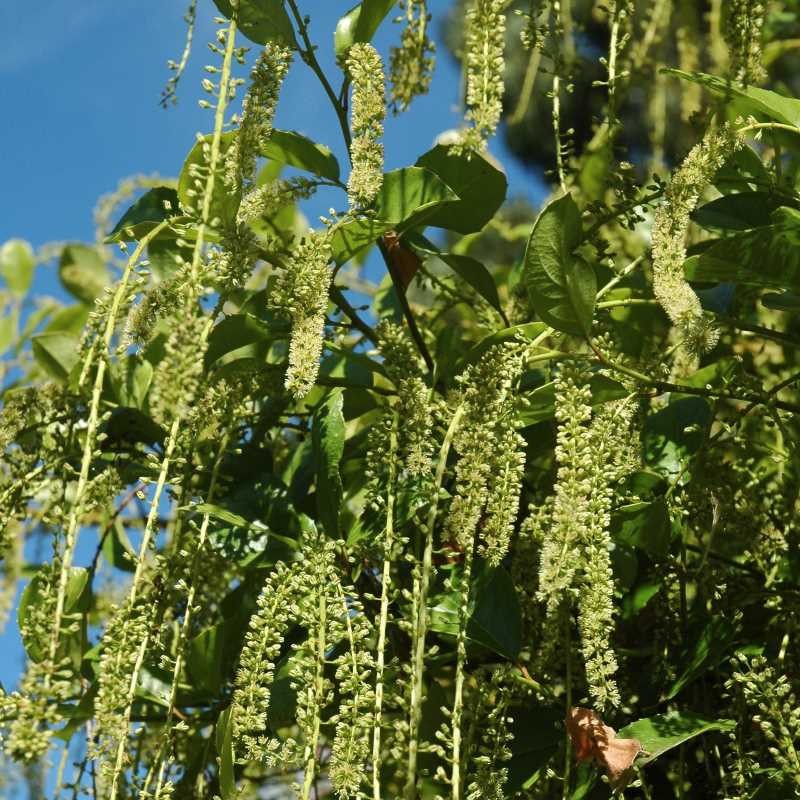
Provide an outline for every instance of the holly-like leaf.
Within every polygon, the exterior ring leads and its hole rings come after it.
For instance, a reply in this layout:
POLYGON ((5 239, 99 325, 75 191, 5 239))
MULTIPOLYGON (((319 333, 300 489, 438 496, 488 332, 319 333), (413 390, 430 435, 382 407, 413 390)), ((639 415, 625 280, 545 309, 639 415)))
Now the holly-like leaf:
POLYGON ((329 148, 314 141, 294 131, 286 131, 274 129, 261 154, 269 159, 307 171, 324 178, 335 181, 339 181, 340 171, 338 161, 329 148))
POLYGON ((582 240, 580 211, 568 193, 546 205, 537 219, 527 245, 524 258, 523 277, 531 304, 541 319, 556 330, 578 336, 589 334, 597 290, 596 276, 591 266, 573 252, 582 240))
POLYGON ((483 155, 474 153, 469 156, 457 152, 450 146, 438 145, 417 159, 416 165, 427 169, 434 173, 458 194, 458 199, 443 206, 430 215, 426 221, 427 225, 443 228, 464 234, 479 231, 491 220, 505 199, 508 184, 505 174, 483 155))
POLYGON ((338 538, 341 533, 340 518, 343 490, 339 467, 344 450, 345 434, 345 422, 343 414, 343 393, 341 389, 333 389, 315 413, 312 428, 312 449, 316 478, 316 499, 318 516, 326 533, 333 538, 338 538))
MULTIPOLYGON (((239 0, 237 19, 239 29, 247 38, 256 43, 264 45, 271 42, 275 42, 294 49, 298 49, 293 26, 284 5, 283 0, 239 0)), ((214 0, 215 5, 226 18, 230 19, 234 10, 230 0, 214 0)))

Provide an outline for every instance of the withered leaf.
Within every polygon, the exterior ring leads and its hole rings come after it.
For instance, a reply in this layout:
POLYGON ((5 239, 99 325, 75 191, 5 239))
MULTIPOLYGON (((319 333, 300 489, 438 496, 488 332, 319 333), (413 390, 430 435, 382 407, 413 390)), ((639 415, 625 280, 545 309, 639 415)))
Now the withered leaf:
POLYGON ((606 770, 612 787, 621 788, 629 781, 634 760, 643 750, 639 741, 635 739, 620 739, 613 728, 604 724, 601 718, 593 710, 581 707, 572 707, 565 721, 566 727, 571 740, 577 761, 595 761, 606 770))

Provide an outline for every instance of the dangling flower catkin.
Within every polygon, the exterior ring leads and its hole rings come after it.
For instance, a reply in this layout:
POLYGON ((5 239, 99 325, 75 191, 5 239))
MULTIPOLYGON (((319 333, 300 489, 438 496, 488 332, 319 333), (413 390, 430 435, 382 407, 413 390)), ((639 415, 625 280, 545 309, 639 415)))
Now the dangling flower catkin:
POLYGON ((504 87, 504 44, 507 0, 473 0, 466 19, 465 63, 466 67, 466 120, 472 125, 462 133, 460 145, 467 150, 482 150, 486 148, 487 141, 495 132, 501 118, 504 87))
POLYGON ((257 158, 261 155, 272 133, 273 120, 282 84, 291 64, 292 54, 288 48, 269 43, 263 50, 251 72, 251 85, 243 101, 241 123, 235 139, 227 154, 226 181, 230 186, 238 186, 253 181, 257 158))
POLYGON ((697 203, 702 192, 728 157, 741 146, 741 140, 728 126, 708 132, 689 153, 673 176, 665 194, 665 203, 655 212, 652 236, 653 279, 655 296, 682 336, 689 352, 702 353, 712 348, 717 340, 718 334, 705 315, 698 297, 684 277, 683 267, 686 256, 685 240, 690 221, 690 215, 697 203))
POLYGON ((405 11, 406 24, 402 33, 399 47, 392 48, 390 58, 391 102, 395 113, 402 112, 408 108, 414 97, 428 92, 433 74, 435 45, 427 35, 427 29, 430 19, 426 0, 406 0, 399 5, 405 11))
POLYGON ((292 322, 287 372, 285 382, 287 390, 298 399, 304 397, 315 383, 319 370, 319 363, 322 352, 326 310, 328 305, 328 295, 332 274, 328 264, 332 253, 328 230, 311 233, 295 247, 276 288, 277 300, 292 322))
POLYGON ((632 448, 628 440, 635 405, 627 399, 608 406, 593 416, 587 375, 572 367, 565 367, 556 379, 556 416, 558 423, 556 454, 558 468, 551 522, 542 547, 539 580, 539 598, 547 604, 548 615, 554 615, 562 605, 577 606, 581 646, 590 693, 599 709, 619 705, 620 698, 614 677, 618 664, 610 642, 614 627, 614 584, 610 556, 612 543, 609 530, 613 483, 629 468, 631 458, 619 456, 632 448))
POLYGON ((767 11, 767 4, 758 0, 728 0, 725 7, 726 11, 723 28, 723 34, 729 48, 731 72, 734 78, 746 84, 762 82, 767 76, 762 59, 762 32, 767 11))
POLYGON ((348 52, 346 64, 348 73, 353 84, 351 122, 353 136, 350 148, 352 168, 348 182, 348 195, 351 207, 358 208, 370 205, 382 187, 384 158, 383 147, 379 140, 383 133, 383 123, 386 111, 383 63, 376 49, 368 43, 355 43, 348 52))

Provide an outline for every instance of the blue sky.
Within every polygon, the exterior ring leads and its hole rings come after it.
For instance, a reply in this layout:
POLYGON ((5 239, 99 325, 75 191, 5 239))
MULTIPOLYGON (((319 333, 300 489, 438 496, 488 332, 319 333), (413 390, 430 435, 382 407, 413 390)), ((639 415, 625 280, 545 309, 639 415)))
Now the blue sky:
MULTIPOLYGON (((176 176, 197 132, 211 129, 211 113, 198 108, 203 65, 211 59, 205 43, 213 36, 215 10, 209 0, 200 0, 194 52, 179 88, 179 104, 166 110, 159 107, 160 93, 168 76, 167 59, 177 59, 183 47, 185 0, 40 0, 36 3, 0 2, 0 28, 4 33, 0 57, 0 98, 4 112, 0 137, 0 242, 12 237, 27 239, 36 247, 51 241, 92 241, 94 234, 92 210, 98 196, 113 190, 121 178, 138 173, 176 176)), ((434 143, 437 134, 460 125, 459 68, 440 45, 437 68, 429 96, 417 99, 408 114, 387 120, 385 142, 388 169, 410 164, 434 143)), ((333 148, 343 166, 347 163, 336 119, 311 71, 296 61, 285 84, 276 121, 277 127, 297 130, 333 148)), ((312 15, 312 37, 320 46, 318 57, 329 75, 335 71, 332 38, 336 23, 355 0, 300 0, 301 10, 312 15)), ((512 160, 498 137, 490 148, 509 174, 511 194, 541 201, 541 184, 512 160)), ((24 658, 13 622, 0 638, 0 679, 7 688, 14 684, 24 658)), ((54 268, 39 267, 33 293, 59 294, 54 268)), ((399 33, 399 27, 385 20, 374 41, 385 57, 399 33)), ((435 13, 446 9, 449 4, 441 0, 432 4, 435 13)), ((318 205, 312 213, 325 213, 328 207, 318 205)), ((94 543, 86 541, 90 554, 94 543)))

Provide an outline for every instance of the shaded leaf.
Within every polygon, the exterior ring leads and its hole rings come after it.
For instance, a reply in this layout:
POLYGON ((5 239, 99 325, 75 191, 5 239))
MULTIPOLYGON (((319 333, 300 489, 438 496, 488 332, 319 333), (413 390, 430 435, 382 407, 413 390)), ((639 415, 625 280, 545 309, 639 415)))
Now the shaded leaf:
MULTIPOLYGON (((526 427, 554 417, 555 411, 555 382, 549 382, 537 388, 527 395, 527 404, 518 414, 518 423, 520 427, 526 427)), ((602 374, 593 374, 590 379, 590 386, 592 394, 591 405, 595 406, 627 397, 630 393, 623 385, 602 374)))
POLYGON ((653 502, 638 502, 619 507, 611 513, 611 530, 615 540, 644 551, 656 558, 663 558, 668 554, 671 537, 671 525, 666 505, 662 498, 653 502))
POLYGON ((773 224, 738 233, 717 241, 699 253, 690 257, 684 264, 684 271, 688 280, 707 282, 733 282, 745 285, 795 290, 800 289, 800 212, 782 206, 772 217, 773 224))
POLYGON ((796 127, 800 126, 800 100, 789 98, 772 91, 753 86, 746 86, 726 79, 700 72, 688 72, 676 69, 666 69, 665 72, 675 76, 701 85, 707 88, 717 96, 729 102, 735 113, 746 117, 752 115, 759 117, 766 117, 777 122, 796 127))
POLYGON ((340 523, 340 514, 343 491, 339 466, 344 449, 345 435, 345 422, 343 414, 343 393, 341 389, 334 389, 328 395, 325 401, 319 406, 314 415, 312 427, 312 449, 316 480, 316 499, 318 516, 326 533, 333 538, 339 538, 341 534, 340 523))
MULTIPOLYGON (((470 594, 466 634, 469 639, 503 656, 513 659, 518 655, 521 645, 522 626, 520 606, 511 576, 503 567, 489 568, 482 560, 476 560, 470 594)), ((431 630, 455 636, 459 627, 459 606, 460 590, 456 587, 452 592, 432 599, 430 622, 431 630)))
POLYGON ((746 230, 771 224, 771 214, 781 206, 791 205, 790 199, 782 195, 764 191, 753 191, 730 194, 717 198, 695 209, 691 216, 694 221, 702 227, 726 230, 746 230))
POLYGON ((234 752, 232 743, 233 731, 233 721, 231 717, 231 706, 219 714, 216 727, 215 738, 216 749, 219 759, 219 765, 218 778, 222 800, 234 800, 237 794, 234 767, 234 752))
POLYGON ((180 206, 178 193, 174 188, 164 186, 153 188, 144 193, 123 215, 106 238, 106 242, 129 241, 139 239, 164 220, 177 216, 180 212, 180 206))
POLYGON ((582 232, 579 210, 568 193, 546 205, 537 219, 527 245, 524 258, 523 277, 531 304, 542 320, 555 329, 574 335, 584 335, 590 331, 597 288, 595 273, 591 266, 573 252, 581 242, 582 232))

